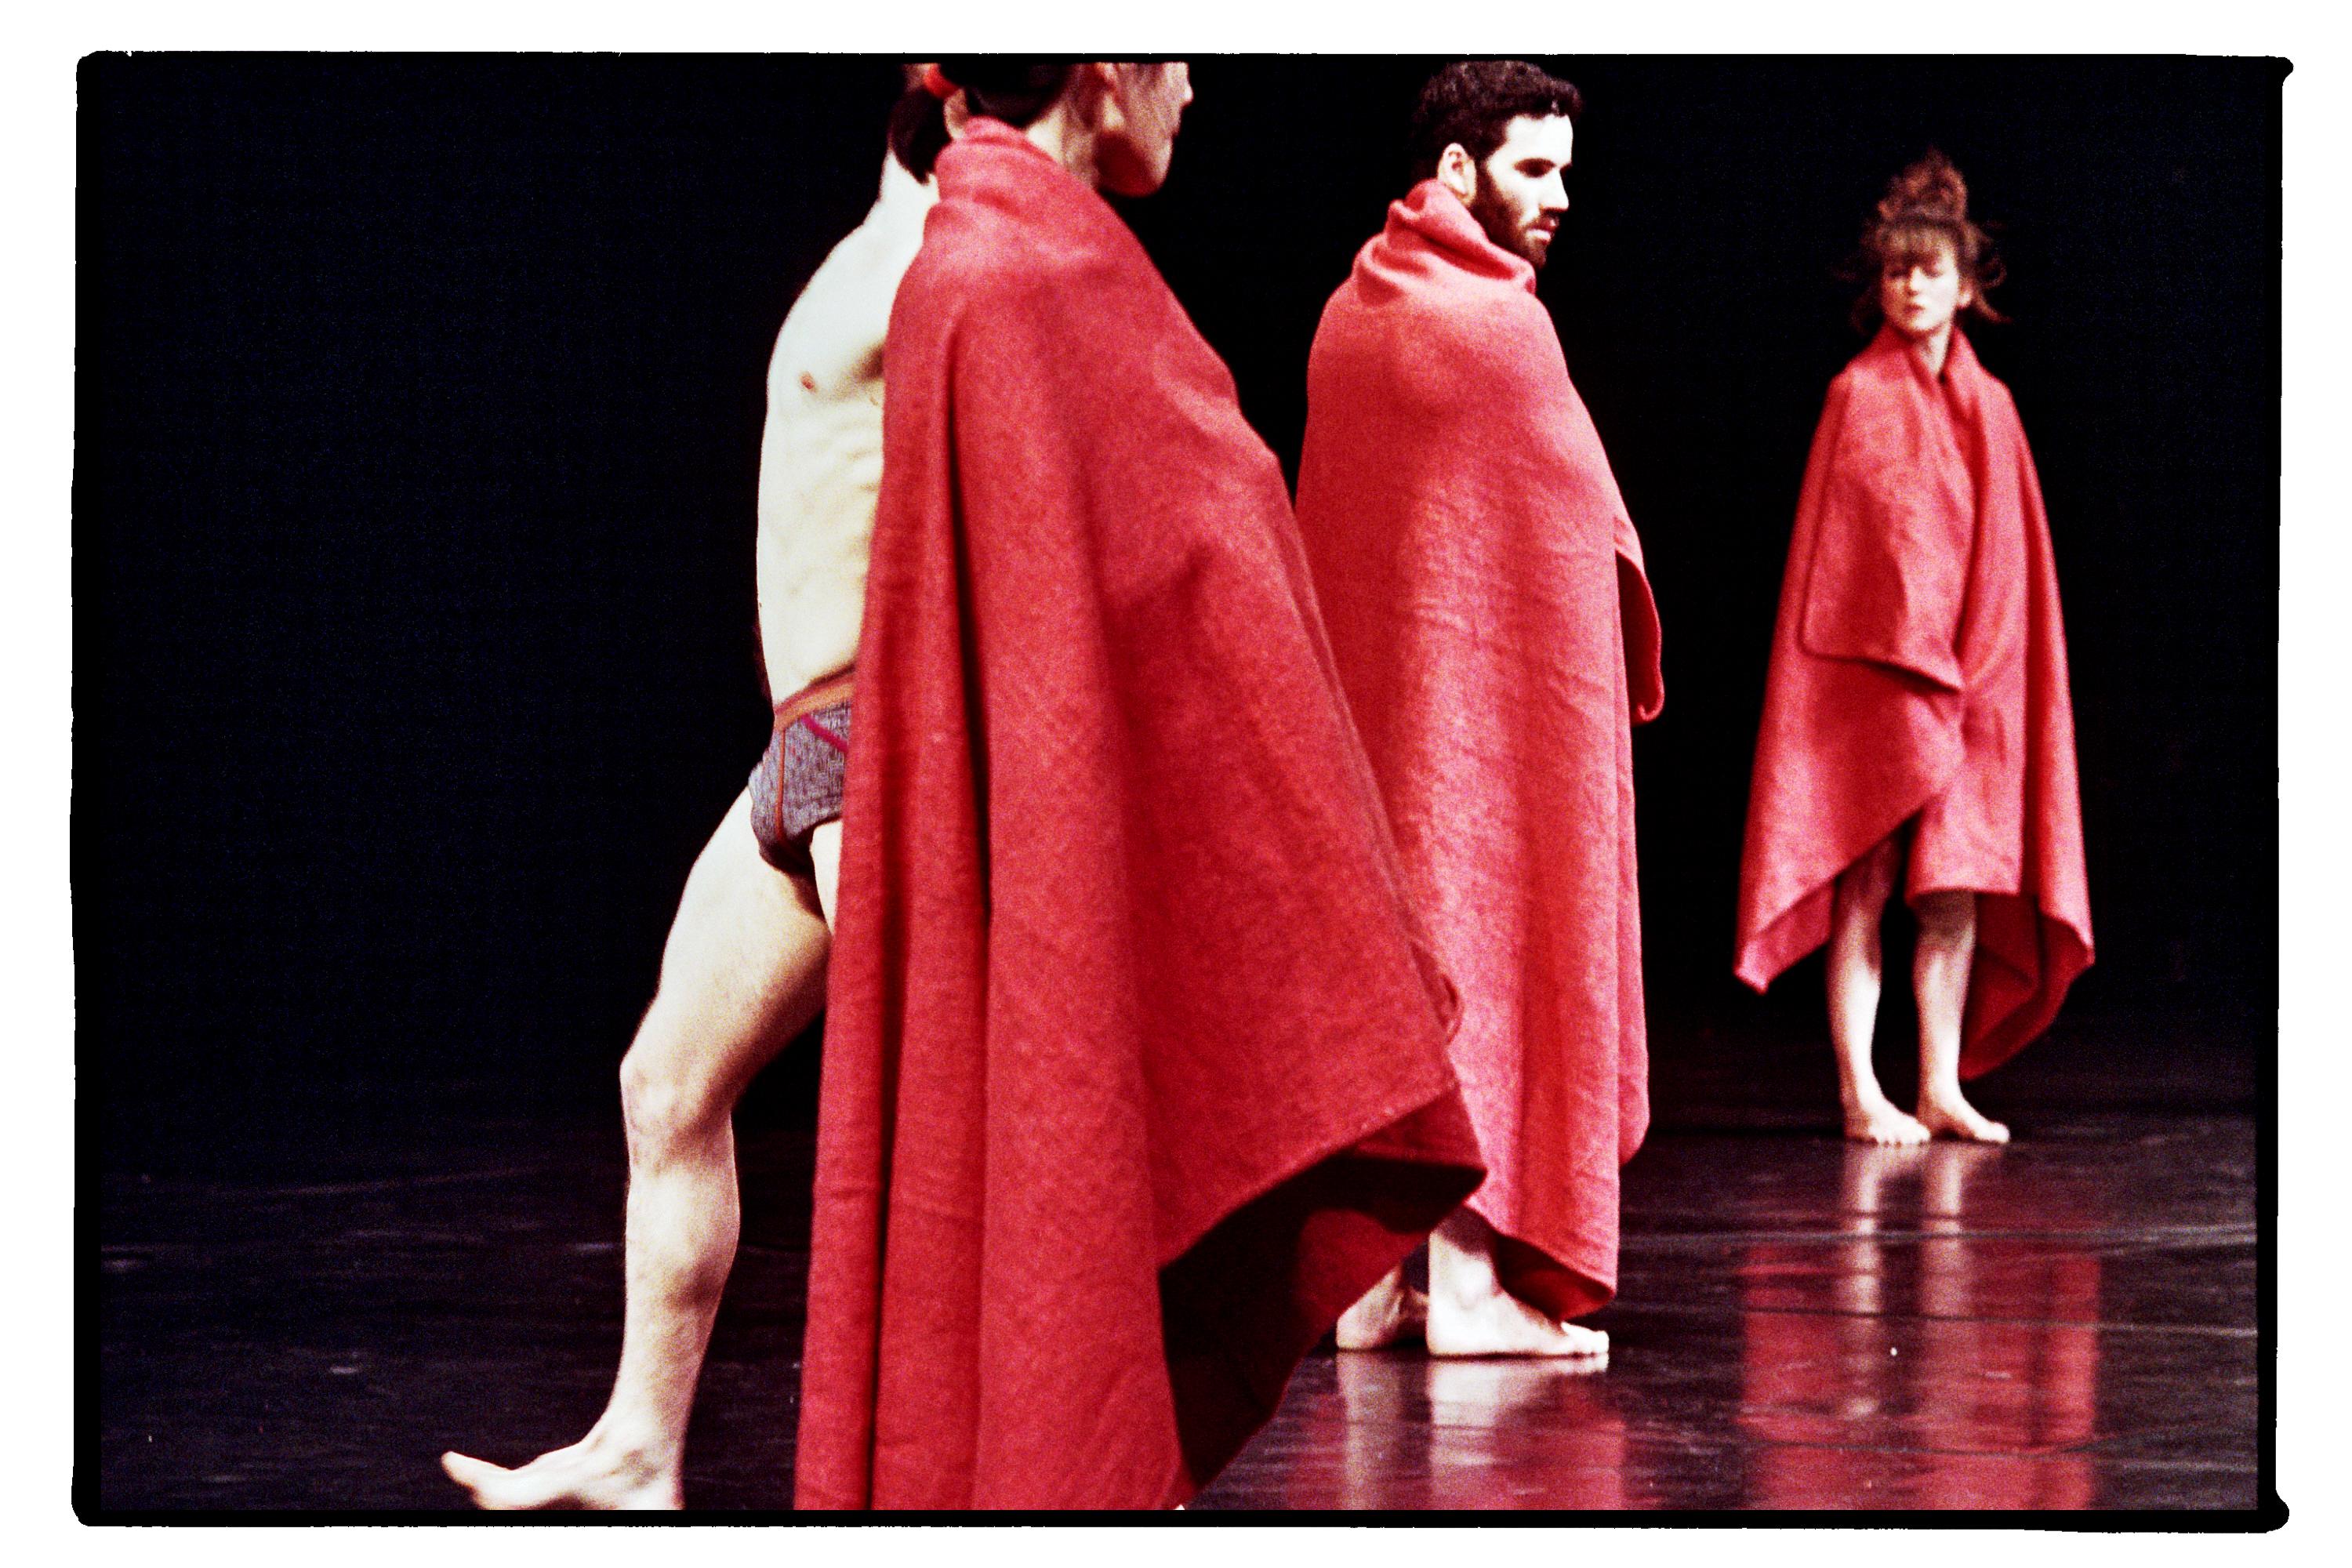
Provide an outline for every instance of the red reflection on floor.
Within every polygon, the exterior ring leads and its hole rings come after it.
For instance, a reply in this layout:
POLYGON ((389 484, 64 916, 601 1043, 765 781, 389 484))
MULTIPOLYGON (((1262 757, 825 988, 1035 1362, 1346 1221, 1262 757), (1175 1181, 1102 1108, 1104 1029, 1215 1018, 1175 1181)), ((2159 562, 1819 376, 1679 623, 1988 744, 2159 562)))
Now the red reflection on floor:
POLYGON ((1194 1509, 1575 1510, 2253 1510, 2260 1491, 2254 1126, 2249 1119, 2107 1116, 2035 1131, 2018 1145, 1885 1150, 1742 1130, 1659 1136, 1629 1168, 1620 1299, 1592 1321, 1612 1335, 1606 1369, 1523 1361, 1439 1362, 1412 1345, 1369 1355, 1319 1352, 1304 1362, 1275 1421, 1194 1503, 1194 1509))
POLYGON ((2095 1215, 2036 1211, 2032 1231, 2004 1232, 2000 1215, 1969 1201, 1971 1174, 1995 1167, 2001 1151, 1937 1144, 1925 1149, 1849 1148, 1841 1185, 1843 1237, 1831 1243, 1763 1242, 1745 1246, 1737 1265, 1744 1306, 1744 1380, 1738 1421, 1757 1443, 1747 1481, 1751 1507, 2063 1509, 2091 1506, 2095 1476, 2088 1458, 2064 1450, 2095 1438, 2101 1259, 2063 1241, 2063 1232, 2095 1224, 2095 1215))
POLYGON ((1289 1507, 1618 1509, 1645 1506, 1649 1500, 1628 1495, 1626 1422, 1606 1397, 1601 1365, 1591 1361, 1411 1359, 1342 1354, 1337 1360, 1343 1482, 1337 1499, 1323 1497, 1312 1485, 1289 1499, 1289 1507))

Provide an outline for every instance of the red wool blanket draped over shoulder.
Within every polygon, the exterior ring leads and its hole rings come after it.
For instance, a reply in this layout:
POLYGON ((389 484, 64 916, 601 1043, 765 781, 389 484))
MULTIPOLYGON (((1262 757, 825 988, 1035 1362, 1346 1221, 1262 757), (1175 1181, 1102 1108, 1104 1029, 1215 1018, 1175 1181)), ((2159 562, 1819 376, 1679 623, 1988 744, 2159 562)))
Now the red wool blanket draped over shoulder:
POLYGON ((1409 877, 1464 1000, 1452 1055, 1490 1173, 1470 1205, 1508 1239, 1497 1251, 1507 1288, 1558 1318, 1603 1305, 1616 1287, 1620 1167, 1639 1147, 1648 1119, 1630 728, 1660 710, 1659 630, 1637 538, 1528 263, 1491 244, 1460 200, 1433 179, 1397 203, 1326 309, 1312 349, 1297 512, 1342 678, 1381 784, 1409 877))
POLYGON ((1941 379, 1889 327, 1832 384, 1809 460, 1784 579, 1750 797, 1742 868, 1736 973, 1758 990, 1829 938, 1833 879, 1868 849, 1911 822, 1909 895, 1961 889, 1977 892, 1977 946, 1964 1021, 1960 1076, 1970 1079, 2003 1062, 2048 1026, 2071 983, 2093 959, 2064 643, 2049 528, 2031 454, 2009 390, 1982 368, 1964 333, 1954 331, 1941 379))
POLYGON ((895 303, 887 341, 884 464, 863 635, 824 1054, 797 1488, 803 1507, 1164 1507, 1192 1495, 1271 1413, 1299 1355, 1477 1182, 1476 1149, 1444 1056, 1452 992, 1419 938, 1369 773, 1328 665, 1279 467, 1241 416, 1231 379, 1109 205, 1013 131, 982 120, 939 162, 942 196, 895 303))

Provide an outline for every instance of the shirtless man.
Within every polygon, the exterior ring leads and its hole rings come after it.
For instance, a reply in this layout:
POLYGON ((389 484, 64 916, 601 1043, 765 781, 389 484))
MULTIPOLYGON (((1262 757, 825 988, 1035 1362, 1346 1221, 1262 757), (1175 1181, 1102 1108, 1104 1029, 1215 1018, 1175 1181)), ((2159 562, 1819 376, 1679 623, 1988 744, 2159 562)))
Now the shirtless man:
POLYGON ((740 1211, 731 1113, 751 1080, 821 1009, 839 858, 839 812, 855 660, 881 461, 882 348, 892 303, 937 197, 928 167, 962 110, 910 72, 909 91, 894 113, 879 195, 865 221, 832 251, 786 317, 771 360, 758 499, 757 564, 761 637, 776 717, 767 753, 692 867, 665 950, 656 992, 620 1070, 629 1161, 624 1344, 608 1407, 583 1438, 512 1470, 450 1451, 442 1467, 483 1509, 681 1509, 682 1453, 694 1391, 740 1234, 740 1211))

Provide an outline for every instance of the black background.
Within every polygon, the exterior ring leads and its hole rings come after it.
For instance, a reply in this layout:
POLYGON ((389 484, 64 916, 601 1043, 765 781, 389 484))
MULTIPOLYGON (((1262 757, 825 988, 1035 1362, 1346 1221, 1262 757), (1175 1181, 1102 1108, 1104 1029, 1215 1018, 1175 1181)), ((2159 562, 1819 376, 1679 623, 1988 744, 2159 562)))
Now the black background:
MULTIPOLYGON (((763 744, 751 555, 763 371, 776 327, 802 283, 871 201, 897 68, 878 59, 777 58, 95 56, 82 64, 76 426, 74 913, 82 1105, 100 1108, 110 1167, 252 1148, 280 1159, 324 1152, 352 1117, 429 1121, 450 1098, 485 1093, 521 1106, 607 1097, 688 866, 763 744)), ((1838 270, 1886 176, 1932 143, 1958 162, 2011 269, 1979 353, 2015 392, 2048 498, 2067 619, 2097 963, 2045 1041, 1987 1083, 1986 1102, 2244 1103, 2267 1079, 2277 997, 2276 638, 2281 62, 2208 59, 1826 60, 1548 59, 1585 89, 1569 220, 1542 287, 1643 540, 1664 628, 1666 712, 1636 738, 1646 967, 1660 1120, 1703 1120, 1730 1103, 1828 1113, 1818 958, 1759 1000, 1728 976, 1742 810, 1781 567, 1806 448, 1827 382, 1857 348, 1838 270)), ((1307 350, 1321 304, 1405 183, 1402 127, 1431 59, 1206 58, 1168 187, 1126 210, 1286 466, 1296 464, 1307 350)), ((814 1052, 802 1049, 765 1092, 777 1115, 805 1117, 814 1052)), ((1898 976, 1881 1056, 1902 1058, 1898 976)))

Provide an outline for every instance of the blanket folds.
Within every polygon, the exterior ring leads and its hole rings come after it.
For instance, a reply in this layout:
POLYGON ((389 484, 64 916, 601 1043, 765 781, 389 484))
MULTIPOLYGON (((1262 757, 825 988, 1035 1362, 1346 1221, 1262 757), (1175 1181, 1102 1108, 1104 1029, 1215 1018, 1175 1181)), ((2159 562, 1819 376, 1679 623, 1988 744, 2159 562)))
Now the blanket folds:
POLYGON ((1978 945, 1964 1023, 1961 1077, 1973 1078, 2001 1063, 2042 1032, 2093 954, 2063 634, 2048 523, 2032 460, 2011 395, 1956 329, 1941 378, 1889 327, 1832 384, 1808 463, 1780 601, 1749 802, 1741 875, 1736 973, 1758 990, 1828 939, 1832 880, 1859 856, 1900 829, 1910 834, 1908 893, 1964 889, 1978 893, 1978 945))
POLYGON ((1412 884, 1464 999, 1451 1053, 1490 1173, 1470 1205, 1505 1237, 1497 1257, 1507 1288, 1559 1319, 1593 1310, 1614 1294, 1621 1166, 1642 1143, 1648 1114, 1630 727, 1660 710, 1659 629, 1638 541, 1528 262, 1492 244, 1457 197, 1432 179, 1398 202, 1326 308, 1312 349, 1297 512, 1342 679, 1365 738, 1412 884))
POLYGON ((1271 1413, 1299 1355, 1477 1183, 1477 1151, 1444 1055, 1454 994, 1419 930, 1319 625, 1279 467, 1241 416, 1232 381, 1112 208, 1015 132, 984 119, 939 161, 942 196, 896 302, 887 340, 883 476, 868 581, 825 1044, 796 1489, 802 1507, 1167 1507, 1192 1494, 1271 1413))

